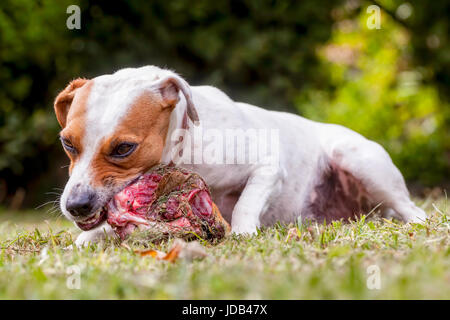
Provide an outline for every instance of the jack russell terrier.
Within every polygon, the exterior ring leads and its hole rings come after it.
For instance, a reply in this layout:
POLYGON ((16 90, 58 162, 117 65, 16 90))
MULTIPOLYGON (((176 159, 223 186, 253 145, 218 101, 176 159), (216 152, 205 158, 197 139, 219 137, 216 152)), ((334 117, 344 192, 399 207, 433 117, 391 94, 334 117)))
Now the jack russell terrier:
POLYGON ((69 178, 61 198, 61 209, 64 215, 84 230, 76 240, 77 246, 100 240, 106 235, 113 236, 113 231, 106 221, 105 205, 113 196, 158 163, 180 166, 199 173, 210 186, 213 198, 226 220, 231 223, 233 233, 254 234, 258 227, 271 225, 277 222, 296 222, 299 218, 319 221, 354 218, 358 213, 367 213, 375 207, 380 208, 383 215, 397 218, 407 222, 425 222, 426 214, 411 201, 403 178, 385 150, 378 144, 343 126, 315 122, 293 114, 266 110, 249 104, 233 101, 221 90, 208 86, 189 86, 186 81, 174 72, 153 66, 139 68, 127 68, 110 75, 103 75, 90 80, 78 79, 71 82, 56 98, 54 108, 57 119, 62 128, 60 139, 65 150, 70 159, 69 178), (252 134, 252 130, 272 133, 270 151, 259 134, 252 134), (219 136, 229 137, 231 132, 241 133, 224 143, 219 136), (242 150, 235 150, 234 139, 244 142, 242 150), (261 151, 254 157, 251 150, 257 150, 262 144, 261 151))

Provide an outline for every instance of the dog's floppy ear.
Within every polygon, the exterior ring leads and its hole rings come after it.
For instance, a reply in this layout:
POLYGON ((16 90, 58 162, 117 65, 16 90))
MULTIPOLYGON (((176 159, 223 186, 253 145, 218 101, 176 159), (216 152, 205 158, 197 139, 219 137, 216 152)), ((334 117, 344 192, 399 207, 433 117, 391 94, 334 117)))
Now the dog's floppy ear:
POLYGON ((58 95, 55 100, 54 104, 54 108, 57 120, 63 129, 66 125, 66 120, 73 98, 74 98, 75 90, 83 86, 88 80, 86 79, 79 78, 70 82, 68 86, 62 91, 58 95))
POLYGON ((162 79, 158 81, 156 85, 161 95, 164 105, 168 107, 174 107, 179 100, 179 92, 181 91, 185 98, 187 105, 187 115, 195 125, 198 125, 199 119, 198 114, 193 103, 191 92, 190 88, 187 82, 182 78, 175 75, 171 75, 162 79))

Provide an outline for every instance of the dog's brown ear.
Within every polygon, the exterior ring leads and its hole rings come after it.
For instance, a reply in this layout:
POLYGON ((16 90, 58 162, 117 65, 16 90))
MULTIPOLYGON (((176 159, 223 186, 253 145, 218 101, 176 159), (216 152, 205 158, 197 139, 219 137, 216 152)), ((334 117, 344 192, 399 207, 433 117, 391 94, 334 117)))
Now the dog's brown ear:
POLYGON ((79 78, 70 82, 68 86, 62 91, 58 95, 55 100, 54 104, 54 108, 57 120, 63 129, 66 125, 66 119, 72 102, 75 94, 75 90, 83 86, 88 80, 86 79, 79 78))
POLYGON ((157 86, 161 94, 164 103, 167 107, 171 106, 174 107, 179 100, 179 92, 181 91, 185 98, 187 106, 187 115, 196 126, 199 122, 199 118, 193 102, 190 88, 187 82, 180 77, 176 76, 169 76, 158 81, 157 86))

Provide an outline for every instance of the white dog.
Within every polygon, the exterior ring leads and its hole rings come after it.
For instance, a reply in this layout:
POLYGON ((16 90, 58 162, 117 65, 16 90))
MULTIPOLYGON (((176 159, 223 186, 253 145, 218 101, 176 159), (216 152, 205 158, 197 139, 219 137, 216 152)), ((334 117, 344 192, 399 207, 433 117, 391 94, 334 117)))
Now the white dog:
POLYGON ((61 198, 61 211, 85 231, 77 238, 77 244, 98 240, 106 233, 113 234, 106 222, 104 205, 117 192, 158 163, 175 164, 198 172, 210 186, 213 198, 235 233, 255 233, 259 226, 282 222, 295 222, 297 218, 319 220, 348 219, 379 206, 385 214, 392 215, 406 222, 424 222, 427 215, 411 201, 402 175, 381 146, 342 126, 314 122, 293 114, 270 111, 244 103, 235 102, 217 88, 206 86, 191 86, 174 72, 151 66, 134 69, 123 69, 111 75, 104 75, 90 80, 78 79, 71 82, 57 97, 54 105, 57 118, 63 129, 60 134, 63 146, 71 160, 70 177, 61 198))

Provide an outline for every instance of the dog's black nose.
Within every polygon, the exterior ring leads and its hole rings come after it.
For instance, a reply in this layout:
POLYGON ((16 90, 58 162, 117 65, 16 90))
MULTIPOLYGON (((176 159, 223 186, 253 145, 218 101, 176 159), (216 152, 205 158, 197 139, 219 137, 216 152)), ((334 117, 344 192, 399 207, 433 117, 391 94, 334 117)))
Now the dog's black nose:
POLYGON ((76 192, 70 195, 66 203, 66 208, 72 216, 78 217, 87 216, 92 213, 92 210, 95 204, 95 193, 90 191, 84 191, 82 192, 76 192))

